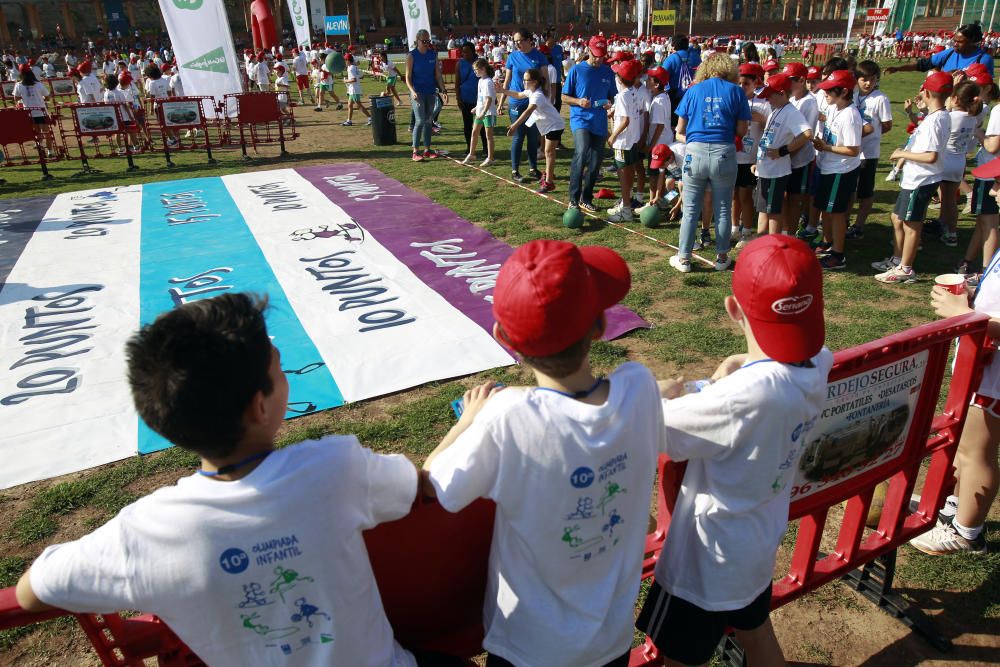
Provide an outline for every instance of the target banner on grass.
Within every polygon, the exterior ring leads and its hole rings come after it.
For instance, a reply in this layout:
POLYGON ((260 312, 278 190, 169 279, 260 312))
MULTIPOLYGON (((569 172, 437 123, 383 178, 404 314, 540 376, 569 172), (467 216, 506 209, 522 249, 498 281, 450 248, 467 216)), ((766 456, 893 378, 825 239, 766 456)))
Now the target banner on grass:
MULTIPOLYGON (((473 224, 366 165, 348 163, 98 189, 0 202, 0 424, 0 488, 71 472, 170 446, 137 419, 125 376, 124 344, 132 333, 164 312, 195 300, 240 290, 268 294, 271 306, 266 318, 290 385, 288 418, 441 380, 514 363, 510 355, 493 340, 491 302, 497 270, 512 249, 473 224)), ((609 339, 648 324, 629 311, 619 306, 609 313, 609 339)))

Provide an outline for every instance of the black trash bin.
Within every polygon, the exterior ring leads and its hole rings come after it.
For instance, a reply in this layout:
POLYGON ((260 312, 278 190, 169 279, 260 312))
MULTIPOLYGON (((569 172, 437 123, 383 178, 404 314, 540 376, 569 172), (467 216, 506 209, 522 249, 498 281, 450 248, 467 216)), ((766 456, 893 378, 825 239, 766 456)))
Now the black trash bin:
POLYGON ((376 146, 395 145, 397 141, 395 109, 392 96, 370 96, 370 110, 372 117, 372 125, 373 141, 376 146))

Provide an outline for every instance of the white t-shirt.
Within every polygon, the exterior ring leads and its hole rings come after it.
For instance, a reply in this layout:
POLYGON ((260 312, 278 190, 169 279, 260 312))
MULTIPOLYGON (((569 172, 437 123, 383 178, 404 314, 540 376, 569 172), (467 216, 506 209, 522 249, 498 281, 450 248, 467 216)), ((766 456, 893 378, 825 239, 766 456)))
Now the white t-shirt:
POLYGON ((651 99, 647 108, 649 115, 649 130, 646 140, 647 145, 651 150, 652 146, 653 135, 656 125, 662 125, 663 128, 656 143, 669 145, 674 142, 674 133, 670 124, 671 120, 671 104, 669 96, 665 93, 660 93, 651 99))
POLYGON ((308 75, 308 62, 305 53, 301 52, 292 60, 292 64, 295 74, 298 76, 308 75))
POLYGON ((14 98, 20 99, 26 109, 28 109, 33 117, 44 117, 46 114, 46 106, 45 99, 47 95, 46 88, 43 84, 39 83, 29 85, 25 85, 18 81, 14 86, 12 93, 14 98))
MULTIPOLYGON (((975 298, 973 305, 975 311, 986 314, 992 317, 1000 317, 1000 252, 994 254, 994 256, 984 271, 975 298)), ((993 398, 1000 398, 1000 354, 994 353, 993 357, 989 363, 984 366, 982 378, 976 393, 993 398)))
POLYGON ((99 102, 103 97, 103 88, 96 76, 92 72, 82 78, 78 87, 80 92, 81 102, 99 102))
POLYGON ((791 174, 791 156, 787 155, 774 159, 767 156, 766 151, 770 149, 786 146, 802 133, 808 131, 811 127, 803 116, 793 104, 787 104, 770 113, 762 134, 759 146, 757 169, 757 177, 771 179, 791 174))
POLYGON ((480 116, 485 115, 495 117, 497 116, 496 94, 496 84, 493 79, 486 77, 478 78, 477 87, 477 104, 475 110, 475 115, 480 116))
POLYGON ((277 98, 279 102, 287 104, 288 98, 287 90, 289 84, 288 77, 285 73, 276 78, 274 83, 275 91, 278 92, 277 98))
POLYGON ((256 64, 253 76, 254 80, 261 86, 266 86, 269 82, 269 73, 270 71, 266 60, 262 60, 256 64))
POLYGON ((889 98, 881 91, 877 89, 866 96, 861 96, 857 89, 854 93, 854 102, 858 109, 864 123, 871 125, 873 131, 863 137, 861 145, 862 159, 875 159, 880 157, 880 143, 882 135, 882 123, 892 121, 892 114, 889 98))
POLYGON ((801 451, 808 441, 807 433, 821 412, 826 397, 828 376, 833 360, 833 354, 825 348, 812 359, 813 369, 764 360, 752 363, 698 392, 663 402, 668 454, 675 461, 688 461, 683 484, 678 496, 669 533, 655 569, 655 580, 670 593, 709 611, 739 610, 754 600, 771 583, 777 548, 786 531, 791 489, 801 451))
MULTIPOLYGON (((827 143, 833 146, 861 147, 863 121, 857 108, 853 104, 839 110, 835 105, 828 105, 825 112, 826 120, 822 125, 822 136, 827 143)), ((854 157, 839 155, 829 151, 818 152, 817 165, 821 174, 842 174, 849 173, 860 166, 862 158, 860 154, 854 157)))
MULTIPOLYGON (((757 149, 763 130, 763 124, 755 120, 751 120, 748 127, 748 131, 742 140, 742 150, 736 153, 737 161, 738 164, 754 164, 757 159, 757 149)), ((770 114, 771 108, 767 101, 757 97, 753 97, 749 101, 752 113, 756 113, 766 117, 770 114)))
POLYGON ((615 97, 613 127, 617 128, 623 119, 627 117, 629 121, 628 126, 614 140, 612 147, 617 150, 625 150, 633 148, 639 141, 642 136, 643 128, 641 120, 640 102, 634 88, 630 88, 621 92, 615 97))
POLYGON ((950 119, 950 131, 945 150, 944 168, 942 181, 959 182, 963 180, 967 159, 967 154, 974 144, 976 127, 978 126, 978 119, 965 111, 956 110, 949 111, 950 119))
POLYGON ((597 407, 539 388, 506 388, 490 399, 467 430, 431 463, 430 476, 443 507, 455 512, 481 496, 497 503, 483 619, 488 630, 482 647, 521 667, 589 667, 603 665, 624 653, 630 647, 652 487, 658 454, 664 447, 661 404, 654 378, 648 369, 636 363, 625 363, 610 375, 607 402, 597 407))
POLYGON ((348 95, 360 95, 362 91, 360 78, 361 78, 360 70, 356 64, 349 64, 346 70, 345 81, 352 80, 351 82, 346 84, 348 95))
MULTIPOLYGON (((988 112, 989 114, 985 132, 985 137, 996 136, 1000 136, 1000 105, 996 105, 988 112)), ((976 156, 977 166, 980 166, 994 159, 999 154, 993 154, 986 151, 985 147, 981 147, 976 156)))
MULTIPOLYGON (((810 129, 815 128, 817 124, 819 111, 815 97, 807 92, 802 98, 798 99, 791 98, 790 101, 799 111, 805 119, 810 129)), ((794 170, 805 166, 811 163, 817 154, 811 140, 801 148, 791 156, 791 165, 794 170)))
POLYGON ((941 110, 928 114, 916 128, 911 136, 912 144, 908 151, 917 153, 934 151, 938 154, 935 162, 930 164, 919 163, 908 160, 904 162, 900 187, 907 190, 915 190, 921 186, 941 181, 944 168, 945 152, 949 137, 951 120, 947 110, 941 110))
POLYGON ((411 462, 401 455, 381 456, 359 446, 355 436, 332 436, 275 451, 244 479, 224 483, 195 474, 137 501, 94 532, 74 542, 48 547, 31 568, 31 586, 41 601, 75 612, 137 609, 156 614, 208 665, 226 665, 415 667, 414 658, 393 641, 361 531, 408 514, 417 491, 417 474, 411 462))
POLYGON ((561 130, 565 128, 565 122, 557 110, 549 100, 548 96, 539 88, 529 94, 528 101, 529 105, 535 105, 535 109, 525 124, 530 126, 534 125, 543 137, 550 132, 561 130))
POLYGON ((167 79, 161 77, 158 79, 148 79, 145 84, 145 88, 147 95, 157 99, 164 99, 169 97, 169 83, 167 79))
POLYGON ((182 81, 179 73, 170 76, 169 85, 171 91, 173 92, 174 96, 180 97, 184 97, 184 91, 182 81))
POLYGON ((124 104, 128 103, 128 99, 122 90, 117 88, 112 90, 105 90, 103 96, 103 101, 109 103, 124 104))

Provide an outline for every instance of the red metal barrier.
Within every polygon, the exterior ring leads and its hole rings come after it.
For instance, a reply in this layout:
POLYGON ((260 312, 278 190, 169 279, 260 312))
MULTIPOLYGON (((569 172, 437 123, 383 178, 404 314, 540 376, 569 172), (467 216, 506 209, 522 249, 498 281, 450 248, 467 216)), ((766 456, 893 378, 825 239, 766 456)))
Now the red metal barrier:
POLYGON ((59 107, 60 114, 65 109, 72 124, 60 123, 60 131, 62 135, 64 148, 70 147, 70 139, 75 138, 83 168, 82 173, 96 172, 89 164, 89 158, 101 158, 126 157, 129 172, 139 170, 133 160, 134 152, 132 134, 137 134, 140 130, 130 105, 126 103, 99 102, 99 103, 72 104, 59 107), (123 148, 121 153, 116 154, 108 144, 106 152, 100 140, 102 138, 114 139, 122 142, 123 148), (93 152, 88 157, 86 149, 88 145, 93 152))
MULTIPOLYGON (((221 108, 225 109, 230 127, 235 124, 238 130, 239 142, 244 159, 249 159, 247 148, 248 139, 255 151, 258 146, 277 143, 280 145, 280 155, 288 155, 284 142, 298 138, 291 104, 283 111, 279 106, 276 92, 257 92, 252 93, 226 94, 221 108)), ((230 141, 235 141, 235 134, 229 131, 230 141)))
MULTIPOLYGON (((934 525, 937 510, 953 486, 952 464, 970 399, 982 373, 987 316, 971 314, 926 325, 838 353, 829 380, 827 409, 810 432, 798 473, 806 481, 797 483, 789 519, 800 520, 796 545, 788 573, 774 584, 773 609, 841 576, 851 576, 862 593, 884 605, 901 607, 890 593, 892 566, 884 561, 900 545, 934 525), (942 415, 933 416, 953 339, 963 338, 942 415), (837 529, 836 546, 828 556, 818 551, 831 509, 846 501, 847 505, 837 529), (864 525, 876 485, 884 480, 889 484, 878 528, 866 532, 864 525), (845 430, 836 423, 856 414, 856 424, 871 418, 869 437, 852 440, 837 439, 845 430), (929 460, 918 507, 910 510, 909 502, 924 461, 929 460), (873 581, 871 568, 882 562, 888 580, 873 581), (834 471, 836 461, 848 462, 834 471), (907 406, 905 420, 898 410, 907 406)), ((436 503, 419 503, 407 517, 364 533, 385 609, 398 640, 404 647, 446 651, 467 658, 479 652, 482 635, 481 616, 494 507, 483 499, 457 514, 448 514, 436 503)), ((192 667, 201 663, 163 624, 150 615, 131 618, 87 615, 78 617, 105 666, 132 666, 144 657, 159 657, 161 665, 192 667)), ((685 467, 661 456, 657 494, 657 528, 648 537, 642 576, 650 577, 669 530, 671 517, 685 467)), ((0 630, 48 620, 63 612, 26 613, 17 606, 12 588, 0 590, 0 630)), ((632 650, 630 666, 660 664, 655 648, 648 644, 632 650)), ((910 619, 915 630, 928 630, 910 619)))
MULTIPOLYGON (((155 117, 158 123, 158 128, 167 165, 174 166, 170 158, 170 151, 189 150, 200 148, 206 149, 209 164, 217 164, 211 153, 212 143, 209 132, 210 126, 209 116, 216 120, 210 125, 217 128, 221 127, 221 114, 212 96, 185 96, 160 100, 155 106, 155 117), (185 142, 184 137, 176 133, 184 129, 191 138, 191 142, 185 142), (176 143, 172 147, 167 140, 166 133, 171 133, 176 143), (204 143, 199 145, 199 136, 204 143)), ((224 135, 220 130, 217 134, 217 145, 221 145, 224 135)))
POLYGON ((47 163, 56 160, 60 159, 58 153, 50 158, 45 154, 42 144, 46 137, 51 135, 52 130, 50 126, 36 124, 33 119, 29 110, 24 108, 2 108, 0 112, 0 147, 3 151, 3 158, 2 167, 21 166, 36 164, 40 165, 44 181, 52 178, 47 169, 47 163), (37 155, 30 157, 25 149, 29 144, 37 155), (12 159, 12 148, 16 149, 20 156, 19 160, 12 159))

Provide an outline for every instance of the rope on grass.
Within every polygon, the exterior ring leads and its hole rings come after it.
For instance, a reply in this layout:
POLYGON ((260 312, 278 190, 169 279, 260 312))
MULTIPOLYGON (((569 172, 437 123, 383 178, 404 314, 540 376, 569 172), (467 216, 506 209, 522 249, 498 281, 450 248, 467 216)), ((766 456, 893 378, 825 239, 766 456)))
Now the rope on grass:
MULTIPOLYGON (((489 176, 558 204, 564 208, 568 208, 568 204, 546 193, 540 193, 531 188, 484 169, 476 165, 463 165, 460 160, 450 156, 444 156, 460 166, 469 167, 489 176)), ((581 213, 611 226, 646 239, 660 245, 679 252, 679 248, 666 242, 634 229, 627 227, 620 223, 616 223, 596 214, 580 209, 581 213)), ((692 252, 691 257, 700 261, 709 266, 714 266, 713 262, 692 252)))

